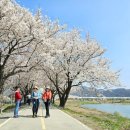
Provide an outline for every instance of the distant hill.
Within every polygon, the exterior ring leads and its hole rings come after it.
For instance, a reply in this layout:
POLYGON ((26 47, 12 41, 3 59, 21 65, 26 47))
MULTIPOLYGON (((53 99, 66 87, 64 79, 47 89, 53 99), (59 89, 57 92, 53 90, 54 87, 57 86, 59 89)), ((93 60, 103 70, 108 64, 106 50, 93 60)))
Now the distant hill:
POLYGON ((71 94, 72 95, 76 96, 80 96, 81 98, 81 96, 86 97, 130 97, 130 89, 121 88, 113 89, 106 90, 104 89, 92 89, 85 87, 83 88, 78 88, 74 90, 75 89, 72 89, 71 94))
POLYGON ((119 88, 121 89, 116 89, 103 91, 103 95, 107 97, 130 97, 130 89, 129 89, 119 88))

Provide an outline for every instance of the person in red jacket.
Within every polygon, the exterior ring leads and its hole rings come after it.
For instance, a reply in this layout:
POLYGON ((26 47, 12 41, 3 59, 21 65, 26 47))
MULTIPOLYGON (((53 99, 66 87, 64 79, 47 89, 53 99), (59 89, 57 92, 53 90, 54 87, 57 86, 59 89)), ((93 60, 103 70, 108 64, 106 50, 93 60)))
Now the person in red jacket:
POLYGON ((18 117, 18 113, 20 104, 22 97, 20 93, 20 89, 17 85, 15 93, 15 105, 14 114, 14 118, 17 118, 18 117))
POLYGON ((52 94, 49 86, 47 86, 44 93, 43 92, 42 98, 44 102, 46 110, 46 114, 45 118, 51 117, 50 116, 49 109, 50 103, 52 96, 52 94))

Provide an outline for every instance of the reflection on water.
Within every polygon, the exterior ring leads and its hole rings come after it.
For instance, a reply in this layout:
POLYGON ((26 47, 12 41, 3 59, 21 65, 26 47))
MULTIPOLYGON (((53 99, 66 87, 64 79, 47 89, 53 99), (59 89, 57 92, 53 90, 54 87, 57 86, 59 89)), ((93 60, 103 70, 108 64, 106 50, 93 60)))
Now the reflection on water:
POLYGON ((82 107, 87 108, 95 109, 106 112, 111 113, 117 112, 121 114, 119 115, 123 115, 122 116, 130 118, 130 105, 118 104, 85 104, 87 105, 82 105, 82 107))

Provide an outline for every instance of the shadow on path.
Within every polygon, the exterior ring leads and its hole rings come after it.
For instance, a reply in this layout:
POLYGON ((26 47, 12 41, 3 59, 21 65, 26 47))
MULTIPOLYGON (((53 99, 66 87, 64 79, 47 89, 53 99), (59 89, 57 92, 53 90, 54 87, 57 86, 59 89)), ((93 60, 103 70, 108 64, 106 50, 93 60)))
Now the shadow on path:
MULTIPOLYGON (((19 115, 19 117, 28 118, 33 118, 32 115, 19 115)), ((42 116, 41 116, 38 115, 38 116, 34 118, 44 117, 42 116)))
POLYGON ((0 119, 5 119, 12 118, 12 116, 9 116, 5 117, 0 117, 0 119))
MULTIPOLYGON (((32 115, 19 115, 18 119, 19 118, 22 118, 20 117, 25 118, 33 118, 32 115)), ((15 118, 12 116, 2 116, 4 117, 0 117, 0 121, 2 119, 15 118)), ((36 117, 34 118, 45 117, 43 116, 39 116, 39 115, 36 117)))

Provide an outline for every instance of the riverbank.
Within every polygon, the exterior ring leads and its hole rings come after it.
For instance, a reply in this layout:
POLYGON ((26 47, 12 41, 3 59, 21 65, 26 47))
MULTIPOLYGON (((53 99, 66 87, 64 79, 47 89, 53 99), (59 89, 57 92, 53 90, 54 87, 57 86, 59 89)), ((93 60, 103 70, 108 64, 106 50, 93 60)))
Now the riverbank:
POLYGON ((86 108, 81 108, 81 105, 85 104, 94 103, 99 103, 95 101, 93 102, 88 101, 72 100, 68 100, 68 101, 64 110, 63 111, 67 113, 80 121, 94 130, 130 130, 130 119, 123 117, 120 116, 119 113, 110 114, 93 109, 94 110, 86 108))

